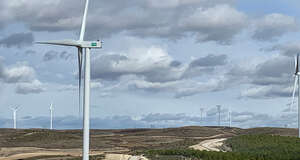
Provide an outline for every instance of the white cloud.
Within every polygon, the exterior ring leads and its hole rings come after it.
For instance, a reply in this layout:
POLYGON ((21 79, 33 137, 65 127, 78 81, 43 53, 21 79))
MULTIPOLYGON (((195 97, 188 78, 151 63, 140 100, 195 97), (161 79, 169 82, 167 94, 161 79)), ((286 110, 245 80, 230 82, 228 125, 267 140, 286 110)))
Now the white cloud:
POLYGON ((45 91, 45 89, 43 85, 40 81, 36 80, 32 81, 34 82, 28 83, 18 83, 16 87, 16 93, 19 94, 25 94, 23 95, 30 94, 37 94, 41 93, 45 91))
POLYGON ((191 15, 184 19, 179 22, 182 29, 187 32, 193 32, 197 33, 197 37, 199 41, 215 41, 224 44, 229 44, 234 36, 243 30, 247 25, 247 17, 244 13, 240 12, 228 5, 218 5, 207 9, 203 8, 199 8, 191 15))
POLYGON ((35 70, 31 67, 30 67, 25 64, 20 63, 15 66, 9 68, 5 68, 4 70, 3 77, 2 77, 6 83, 10 83, 27 82, 31 82, 35 80, 35 70))
POLYGON ((152 47, 148 48, 137 48, 129 50, 127 54, 114 54, 102 55, 94 59, 92 63, 94 67, 92 69, 92 78, 97 79, 111 80, 115 80, 119 79, 122 75, 133 75, 142 76, 149 81, 154 82, 161 82, 175 80, 180 79, 181 75, 183 74, 184 68, 180 67, 172 67, 170 64, 172 63, 172 59, 168 53, 162 49, 158 47, 152 47))

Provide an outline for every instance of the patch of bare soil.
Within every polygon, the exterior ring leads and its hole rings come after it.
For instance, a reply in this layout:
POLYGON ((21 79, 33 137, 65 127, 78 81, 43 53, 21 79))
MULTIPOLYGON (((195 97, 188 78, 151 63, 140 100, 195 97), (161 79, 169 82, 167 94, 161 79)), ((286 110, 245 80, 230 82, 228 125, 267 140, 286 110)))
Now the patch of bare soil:
POLYGON ((146 157, 142 156, 135 156, 124 154, 106 154, 105 159, 106 160, 148 160, 146 157))
POLYGON ((221 149, 222 144, 223 146, 223 142, 227 139, 225 138, 221 138, 219 139, 212 139, 203 141, 196 145, 190 146, 190 148, 192 148, 196 150, 205 151, 224 151, 222 150, 221 149))

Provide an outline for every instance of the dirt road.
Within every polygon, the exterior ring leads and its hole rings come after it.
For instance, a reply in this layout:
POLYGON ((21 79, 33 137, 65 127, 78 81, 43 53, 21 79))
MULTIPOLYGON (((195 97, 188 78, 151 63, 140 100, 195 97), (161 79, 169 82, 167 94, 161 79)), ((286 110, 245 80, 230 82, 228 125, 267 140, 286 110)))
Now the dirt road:
POLYGON ((221 138, 219 139, 212 139, 203 141, 196 145, 190 146, 190 148, 192 148, 196 150, 205 151, 221 151, 220 148, 223 144, 223 142, 227 139, 225 138, 221 138))
POLYGON ((148 159, 142 156, 134 156, 123 154, 106 154, 105 160, 148 160, 148 159))

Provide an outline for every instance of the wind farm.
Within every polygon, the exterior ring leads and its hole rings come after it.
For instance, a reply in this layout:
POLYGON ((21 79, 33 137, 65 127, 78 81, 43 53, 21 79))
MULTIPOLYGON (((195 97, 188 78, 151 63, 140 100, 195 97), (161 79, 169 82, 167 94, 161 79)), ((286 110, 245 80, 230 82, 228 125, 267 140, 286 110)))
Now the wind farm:
POLYGON ((100 0, 54 0, 34 1, 1 0, 0 7, 0 106, 3 110, 0 114, 0 160, 143 160, 179 160, 183 159, 204 160, 253 160, 300 160, 300 82, 299 77, 300 29, 299 2, 294 0, 288 1, 243 1, 239 2, 230 0, 216 1, 192 1, 176 0, 172 1, 144 0, 125 1, 121 0, 108 1, 100 0), (21 108, 13 104, 20 104, 21 108))

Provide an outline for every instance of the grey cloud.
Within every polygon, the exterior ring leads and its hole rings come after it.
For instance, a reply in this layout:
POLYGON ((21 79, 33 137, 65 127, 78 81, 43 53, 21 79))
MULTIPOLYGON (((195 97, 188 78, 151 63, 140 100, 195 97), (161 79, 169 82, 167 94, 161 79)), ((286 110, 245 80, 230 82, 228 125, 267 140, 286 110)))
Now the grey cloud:
POLYGON ((202 67, 221 66, 226 64, 227 62, 227 55, 214 55, 210 54, 205 57, 200 58, 195 60, 190 63, 190 67, 202 67))
POLYGON ((213 6, 217 4, 235 4, 235 0, 200 0, 202 1, 196 0, 166 0, 162 2, 163 1, 155 0, 146 0, 147 4, 146 2, 147 7, 162 9, 174 8, 190 6, 197 5, 206 6, 204 7, 209 7, 213 6))
MULTIPOLYGON (((243 31, 251 23, 245 13, 238 11, 235 7, 236 0, 166 0, 162 2, 155 0, 147 0, 143 1, 135 0, 130 1, 114 0, 104 2, 96 1, 91 2, 90 10, 88 18, 87 34, 87 39, 96 39, 111 36, 115 34, 122 33, 139 37, 148 37, 163 38, 171 40, 177 40, 189 36, 195 37, 197 41, 202 42, 213 41, 222 44, 229 44, 233 41, 234 37, 243 31)), ((82 12, 84 5, 82 1, 66 0, 57 2, 55 1, 45 1, 41 2, 35 1, 26 2, 21 2, 17 0, 2 0, 0 6, 0 15, 5 15, 0 17, 0 26, 4 26, 16 22, 21 22, 28 26, 33 31, 69 31, 80 30, 82 12), (9 5, 11 4, 19 4, 17 5, 9 5)), ((271 40, 287 33, 297 31, 297 23, 295 18, 279 14, 270 14, 258 20, 254 20, 255 29, 253 38, 260 40, 271 40)))
POLYGON ((170 92, 175 93, 175 98, 181 98, 194 95, 199 93, 217 91, 227 88, 226 82, 223 77, 211 78, 205 82, 201 82, 192 81, 191 78, 201 77, 209 73, 213 73, 217 67, 224 66, 227 64, 227 55, 209 55, 195 60, 187 64, 183 64, 180 62, 172 59, 166 52, 159 48, 153 47, 140 50, 136 53, 134 51, 127 54, 112 54, 100 55, 92 60, 92 71, 91 75, 94 80, 117 81, 126 76, 135 76, 135 78, 130 80, 126 85, 131 90, 142 90, 152 92, 170 92))
POLYGON ((219 80, 211 79, 213 80, 211 80, 207 82, 195 83, 191 83, 190 86, 185 87, 179 86, 177 86, 177 89, 175 93, 175 98, 183 98, 199 94, 199 93, 216 92, 222 90, 223 90, 228 87, 227 86, 223 86, 223 82, 219 80))
MULTIPOLYGON (((122 3, 123 7, 118 10, 105 9, 104 13, 99 10, 94 12, 99 14, 92 14, 92 19, 98 18, 101 13, 100 21, 90 25, 91 26, 88 32, 88 35, 97 35, 108 36, 114 33, 127 33, 127 34, 145 38, 146 37, 164 38, 172 40, 176 40, 191 34, 194 35, 198 35, 198 40, 205 41, 217 41, 223 44, 229 44, 234 35, 243 29, 240 22, 239 12, 235 10, 227 5, 229 9, 225 7, 224 14, 219 14, 221 12, 217 12, 218 8, 213 7, 217 5, 226 3, 226 1, 221 2, 217 1, 212 2, 206 1, 180 2, 168 1, 163 3, 154 3, 151 0, 151 3, 145 4, 146 1, 140 2, 130 2, 134 4, 134 8, 128 3, 122 3), (217 14, 222 18, 226 19, 228 15, 239 19, 236 21, 228 21, 229 25, 225 25, 222 23, 214 24, 213 22, 206 26, 200 26, 193 23, 203 20, 211 20, 205 14, 201 17, 196 17, 196 21, 191 20, 189 24, 182 21, 189 17, 193 18, 192 16, 196 11, 200 11, 201 9, 211 11, 211 13, 217 14), (110 19, 114 19, 118 21, 114 22, 110 21, 110 19), (114 11, 114 14, 106 14, 113 11, 114 11), (166 9, 160 9, 160 6, 166 9), (158 19, 153 17, 161 17, 158 19), (97 29, 102 28, 102 31, 97 29), (160 4, 158 5, 152 5, 154 4, 160 4), (226 27, 231 25, 231 27, 226 27), (204 5, 209 4, 211 5, 204 5), (198 19, 203 18, 205 19, 198 19)), ((94 36, 93 36, 95 38, 99 38, 94 36)))
POLYGON ((138 56, 137 56, 132 52, 126 55, 114 54, 103 55, 99 56, 92 60, 92 79, 115 80, 119 80, 121 76, 130 75, 135 75, 142 78, 146 81, 153 83, 164 83, 178 81, 183 79, 187 79, 193 77, 199 77, 205 75, 214 71, 216 67, 220 66, 224 66, 227 62, 227 55, 209 55, 198 59, 193 61, 189 64, 183 64, 180 62, 172 59, 166 52, 159 48, 153 47, 142 50, 141 54, 139 50, 138 56), (134 54, 134 56, 130 55, 134 54))
POLYGON ((287 97, 291 95, 292 90, 291 86, 293 85, 293 59, 290 57, 279 55, 280 56, 272 57, 258 64, 250 66, 244 66, 244 64, 239 65, 235 66, 224 75, 227 77, 227 81, 226 86, 229 83, 237 85, 247 84, 251 86, 241 92, 241 97, 245 97, 259 99, 272 98, 283 97, 287 97))
POLYGON ((37 52, 33 50, 26 50, 25 53, 27 55, 35 55, 37 52))
POLYGON ((16 34, 9 35, 9 36, 2 39, 0 39, 0 45, 8 48, 14 47, 23 48, 21 47, 31 46, 33 44, 34 38, 33 34, 31 33, 14 33, 16 34))
POLYGON ((229 66, 227 65, 228 59, 226 55, 209 55, 197 59, 188 64, 183 64, 175 61, 176 65, 171 64, 175 62, 170 57, 157 60, 151 60, 140 63, 138 57, 133 58, 129 56, 113 54, 114 55, 103 55, 94 59, 93 63, 92 74, 92 79, 115 80, 119 80, 122 76, 135 75, 135 79, 129 81, 126 85, 131 90, 138 90, 156 93, 172 93, 175 98, 183 98, 201 93, 210 92, 215 92, 242 85, 248 84, 250 87, 242 92, 239 98, 244 97, 259 99, 281 97, 285 97, 289 94, 292 81, 293 61, 290 57, 283 56, 279 56, 271 58, 254 66, 235 65, 229 66), (205 75, 210 75, 199 82, 194 79, 203 77, 205 75), (218 75, 208 74, 209 73, 213 73, 218 69, 218 75), (225 68, 232 68, 228 71, 223 69, 225 68))
POLYGON ((71 54, 65 51, 59 52, 51 50, 47 52, 46 52, 43 57, 43 61, 51 61, 56 59, 61 60, 66 60, 66 61, 71 59, 74 58, 73 54, 71 54))
POLYGON ((58 52, 53 51, 49 51, 45 53, 43 57, 43 61, 49 61, 55 59, 57 56, 58 52))
POLYGON ((129 88, 129 89, 136 90, 141 90, 154 93, 161 93, 163 92, 170 93, 174 94, 174 98, 183 98, 195 95, 200 93, 211 92, 215 92, 224 89, 224 87, 222 84, 223 82, 213 80, 206 82, 198 82, 190 80, 188 80, 182 79, 184 80, 165 82, 150 82, 143 80, 136 80, 128 84, 129 88))
MULTIPOLYGON (((138 0, 125 1, 119 0, 114 0, 105 2, 95 1, 91 2, 87 34, 87 39, 109 36, 114 34, 123 33, 140 37, 149 37, 164 38, 172 40, 176 40, 184 37, 188 35, 196 35, 199 41, 216 41, 222 44, 229 44, 234 36, 243 30, 247 21, 245 15, 233 8, 236 0, 203 0, 199 1, 191 0, 176 0, 172 1, 168 0, 163 1, 151 0, 142 1, 138 0), (221 19, 212 19, 210 14, 214 15, 221 19), (201 21, 207 21, 207 25, 200 24, 201 21)), ((61 31, 80 30, 81 18, 84 5, 82 1, 66 0, 57 2, 55 1, 45 1, 41 2, 35 1, 26 2, 21 2, 17 0, 2 0, 0 6, 0 15, 7 15, 4 17, 0 17, 0 24, 8 24, 15 21, 25 23, 33 31, 61 31), (17 5, 9 5, 11 4, 19 4, 17 5)))
POLYGON ((172 61, 170 64, 171 67, 179 67, 182 63, 178 61, 172 61))
POLYGON ((124 61, 126 62, 128 59, 128 57, 121 55, 104 55, 102 56, 97 58, 92 61, 93 66, 95 66, 92 69, 92 75, 91 73, 92 78, 97 79, 104 79, 113 80, 117 79, 121 76, 125 74, 130 74, 130 71, 127 71, 127 73, 125 67, 124 69, 123 67, 124 71, 120 70, 117 70, 113 68, 113 65, 116 64, 116 65, 119 64, 124 61))
POLYGON ((281 86, 275 85, 272 85, 268 86, 257 86, 246 90, 241 93, 241 96, 244 97, 252 98, 257 99, 265 99, 269 98, 284 97, 291 97, 292 93, 291 87, 281 86))
POLYGON ((293 73, 293 61, 291 58, 285 57, 280 56, 280 57, 275 58, 268 60, 263 63, 256 66, 254 76, 255 76, 252 82, 255 84, 262 85, 282 84, 286 84, 286 82, 291 82, 291 80, 293 73))
MULTIPOLYGON (((187 78, 192 77, 198 77, 199 75, 203 75, 209 73, 213 73, 216 69, 217 71, 217 67, 225 66, 227 64, 228 58, 227 60, 227 55, 221 54, 223 55, 216 55, 210 54, 204 57, 201 57, 192 61, 189 65, 189 67, 184 71, 183 76, 183 77, 187 78)), ((219 73, 220 75, 220 70, 219 73)))
POLYGON ((279 51, 282 55, 291 57, 295 56, 295 55, 300 53, 300 44, 298 43, 292 42, 288 42, 290 43, 282 44, 278 44, 273 46, 273 47, 265 49, 263 50, 270 51, 279 51))
POLYGON ((295 18, 288 16, 280 14, 274 13, 275 14, 271 14, 267 15, 261 19, 256 22, 255 27, 256 25, 255 31, 253 37, 255 39, 263 41, 268 41, 273 40, 285 34, 290 32, 294 32, 298 31, 298 24, 295 18))
POLYGON ((149 82, 142 80, 136 80, 128 84, 129 88, 129 89, 136 90, 142 90, 150 92, 172 92, 176 91, 177 87, 178 86, 179 86, 184 83, 182 81, 166 82, 162 83, 156 82, 149 82))

